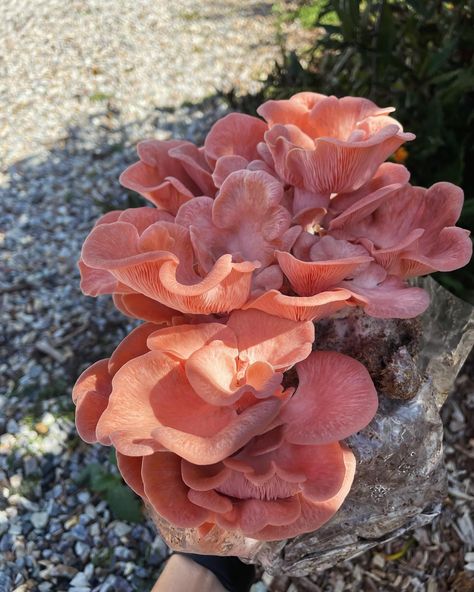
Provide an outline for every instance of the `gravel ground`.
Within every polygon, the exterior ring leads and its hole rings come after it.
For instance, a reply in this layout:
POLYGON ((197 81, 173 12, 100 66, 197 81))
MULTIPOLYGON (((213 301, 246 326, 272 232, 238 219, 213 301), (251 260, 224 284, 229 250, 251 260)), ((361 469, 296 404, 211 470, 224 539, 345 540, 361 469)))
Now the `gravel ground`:
MULTIPOLYGON (((269 70, 278 52, 269 1, 137 0, 1 0, 0 11, 0 193, 3 206, 0 213, 0 393, 0 592, 50 591, 91 592, 147 591, 158 574, 168 551, 149 521, 125 521, 99 484, 90 482, 83 468, 98 463, 105 481, 119 482, 107 448, 84 445, 75 435, 70 389, 81 369, 109 353, 132 326, 113 308, 108 298, 91 299, 81 296, 76 262, 84 237, 102 211, 136 204, 135 197, 118 185, 118 174, 135 159, 134 146, 139 139, 180 137, 199 142, 214 120, 226 113, 227 107, 215 94, 216 90, 256 91, 259 77, 269 70)), ((310 580, 271 579, 265 574, 253 592, 410 590, 472 592, 474 529, 469 513, 474 496, 470 474, 473 463, 474 432, 468 421, 474 410, 474 362, 470 363, 458 380, 456 393, 444 410, 451 492, 442 515, 433 525, 310 580)))

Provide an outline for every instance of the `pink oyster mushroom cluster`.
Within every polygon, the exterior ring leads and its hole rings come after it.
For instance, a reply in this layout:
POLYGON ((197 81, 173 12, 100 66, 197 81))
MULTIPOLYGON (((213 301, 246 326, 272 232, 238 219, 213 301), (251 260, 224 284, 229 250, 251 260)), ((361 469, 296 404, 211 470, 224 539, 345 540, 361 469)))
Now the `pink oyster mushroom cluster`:
POLYGON ((77 407, 76 420, 78 431, 85 441, 112 445, 116 448, 119 468, 126 482, 164 518, 177 527, 198 527, 207 530, 214 525, 261 540, 274 540, 316 529, 328 520, 341 505, 351 486, 355 468, 354 455, 339 441, 365 427, 377 409, 377 395, 367 370, 353 358, 334 352, 311 352, 314 335, 314 324, 280 318, 255 310, 231 312, 226 322, 211 320, 194 323, 183 317, 177 325, 143 323, 125 338, 109 359, 100 360, 84 372, 75 385, 73 397, 77 407), (284 386, 284 373, 295 365, 299 381, 297 388, 284 386))
POLYGON ((264 119, 233 113, 216 122, 201 148, 184 141, 144 141, 137 147, 140 160, 121 175, 122 184, 146 197, 156 207, 111 212, 102 217, 86 240, 81 257, 82 286, 86 295, 113 293, 116 305, 128 315, 159 322, 173 309, 188 314, 223 314, 235 309, 255 309, 293 320, 315 320, 348 306, 361 306, 371 316, 386 318, 413 318, 428 307, 428 295, 421 289, 408 286, 406 279, 436 271, 450 271, 467 264, 473 247, 466 230, 455 227, 463 202, 462 190, 450 183, 437 183, 428 190, 410 185, 406 167, 383 161, 403 143, 413 139, 389 113, 365 99, 346 97, 339 99, 312 93, 299 93, 287 101, 268 101, 258 109, 264 119))
POLYGON ((367 314, 381 318, 412 318, 423 312, 429 304, 426 291, 409 285, 408 279, 438 270, 449 271, 465 265, 473 253, 468 231, 455 226, 463 203, 462 191, 450 183, 437 183, 429 189, 410 186, 406 167, 384 161, 405 142, 413 139, 389 113, 366 99, 301 93, 286 101, 269 101, 258 109, 261 118, 235 113, 222 118, 212 128, 201 148, 187 141, 145 141, 138 145, 139 160, 121 175, 120 183, 144 196, 153 206, 105 213, 85 240, 79 263, 83 293, 90 295, 112 294, 116 307, 128 316, 145 321, 122 342, 110 358, 96 363, 83 373, 74 387, 78 431, 85 440, 115 446, 123 478, 161 516, 177 527, 222 528, 262 540, 280 539, 317 529, 337 511, 351 487, 355 468, 354 455, 341 441, 366 426, 376 412, 377 394, 363 365, 336 352, 311 352, 314 335, 313 322, 349 307, 360 306, 367 314))

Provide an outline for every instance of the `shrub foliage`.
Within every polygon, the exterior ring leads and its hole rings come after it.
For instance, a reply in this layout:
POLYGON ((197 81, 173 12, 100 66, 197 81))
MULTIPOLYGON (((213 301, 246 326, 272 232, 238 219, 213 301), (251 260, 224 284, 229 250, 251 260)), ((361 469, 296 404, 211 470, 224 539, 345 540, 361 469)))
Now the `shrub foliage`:
MULTIPOLYGON (((256 106, 268 98, 286 98, 299 91, 310 90, 326 94, 364 96, 380 105, 396 107, 396 118, 409 130, 417 134, 417 140, 395 155, 399 163, 406 160, 412 174, 412 183, 427 186, 442 180, 462 186, 467 197, 460 225, 472 229, 474 224, 474 63, 474 0, 455 2, 436 0, 320 0, 300 1, 293 11, 280 14, 282 19, 298 18, 304 27, 314 30, 314 43, 303 53, 284 52, 282 62, 277 64, 259 94, 236 99, 233 93, 226 95, 233 107, 253 113, 256 106)), ((473 266, 451 274, 437 274, 437 278, 455 293, 474 302, 474 270, 473 266)))

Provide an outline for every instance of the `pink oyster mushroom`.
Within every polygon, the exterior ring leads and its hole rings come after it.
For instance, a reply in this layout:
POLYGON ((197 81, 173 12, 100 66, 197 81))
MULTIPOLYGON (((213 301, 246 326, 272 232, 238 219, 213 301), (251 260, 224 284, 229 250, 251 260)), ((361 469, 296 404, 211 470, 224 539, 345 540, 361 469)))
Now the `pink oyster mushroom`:
POLYGON ((112 293, 115 305, 126 315, 151 322, 168 322, 177 314, 221 314, 237 308, 251 308, 293 320, 304 321, 322 318, 352 303, 352 293, 339 287, 322 292, 314 293, 304 300, 300 298, 296 301, 287 291, 276 253, 289 251, 302 231, 299 225, 292 225, 290 213, 285 205, 283 188, 279 181, 265 171, 242 170, 231 173, 224 181, 214 200, 206 196, 196 197, 183 204, 175 217, 167 212, 153 208, 139 208, 108 213, 101 218, 85 241, 80 262, 82 292, 92 295, 112 293))
POLYGON ((429 189, 415 188, 408 184, 409 174, 405 167, 391 163, 383 163, 369 182, 356 191, 337 194, 328 199, 318 221, 312 220, 307 231, 302 231, 291 252, 276 252, 280 267, 297 294, 304 297, 337 287, 349 290, 354 301, 370 315, 385 318, 410 318, 422 313, 429 304, 428 295, 421 289, 407 287, 405 279, 437 271, 449 271, 466 265, 473 253, 468 231, 454 226, 460 214, 463 201, 462 190, 448 183, 438 183, 429 189))
POLYGON ((118 465, 125 480, 161 517, 179 528, 201 528, 204 546, 206 534, 214 527, 237 532, 259 540, 277 540, 316 530, 331 518, 342 504, 351 487, 355 470, 355 459, 350 449, 337 441, 360 430, 369 423, 377 409, 377 396, 368 372, 360 363, 347 356, 333 352, 315 352, 296 366, 300 383, 293 397, 285 404, 275 427, 250 439, 239 451, 218 462, 207 465, 196 464, 165 451, 141 457, 131 457, 118 452, 118 465))
POLYGON ((137 192, 153 203, 156 207, 174 215, 182 204, 195 196, 202 195, 214 195, 216 189, 212 180, 211 170, 206 160, 203 148, 198 148, 190 142, 174 140, 161 141, 157 140, 148 140, 138 143, 137 150, 140 160, 126 169, 120 177, 120 183, 124 186, 137 192))
MULTIPOLYGON (((108 271, 104 269, 97 269, 87 266, 82 259, 78 263, 81 275, 81 288, 84 294, 95 296, 112 293, 115 306, 127 316, 157 323, 169 322, 178 313, 174 310, 133 290, 120 282, 108 271)), ((142 233, 148 226, 158 221, 164 221, 173 222, 174 217, 163 211, 159 211, 153 208, 142 207, 121 211, 110 211, 99 218, 95 226, 119 221, 128 222, 134 225, 142 233)))
POLYGON ((113 444, 120 453, 130 456, 146 456, 166 449, 196 464, 213 464, 234 453, 253 437, 269 428, 292 390, 285 390, 281 385, 284 371, 310 354, 315 330, 311 323, 297 323, 255 311, 236 311, 230 315, 227 324, 215 323, 183 324, 167 327, 146 323, 137 328, 119 346, 110 359, 98 362, 82 374, 74 388, 73 397, 77 406, 77 425, 80 435, 88 441, 98 441, 107 445, 113 444))
POLYGON ((264 171, 239 170, 230 174, 223 183, 215 199, 200 197, 189 201, 181 207, 176 217, 176 222, 188 228, 199 266, 205 273, 209 272, 220 257, 227 253, 232 254, 232 261, 258 261, 260 268, 255 272, 252 284, 252 294, 260 293, 272 288, 279 289, 283 282, 283 276, 276 262, 275 250, 290 250, 301 231, 301 226, 291 226, 291 215, 283 204, 284 190, 280 182, 264 171))
POLYGON ((255 168, 268 171, 269 169, 261 159, 258 149, 259 144, 264 141, 264 135, 268 128, 265 122, 255 117, 238 113, 231 113, 218 121, 213 125, 205 140, 204 147, 206 158, 213 171, 212 177, 216 187, 221 187, 224 181, 232 172, 249 168, 255 168))
POLYGON ((327 214, 322 218, 321 225, 323 229, 327 231, 332 220, 349 209, 356 206, 359 202, 364 200, 368 195, 372 195, 377 199, 381 198, 386 195, 390 195, 396 190, 408 184, 410 177, 410 173, 406 167, 402 165, 390 162, 385 162, 380 165, 372 178, 358 189, 350 192, 335 194, 331 196, 327 203, 327 214))
POLYGON ((300 224, 309 232, 326 233, 331 220, 370 194, 376 194, 377 198, 383 195, 388 194, 408 183, 410 174, 406 167, 395 163, 385 162, 380 165, 372 178, 355 191, 321 195, 297 187, 293 187, 293 198, 291 204, 291 210, 293 214, 293 221, 300 224))
POLYGON ((403 132, 402 126, 388 115, 394 108, 380 108, 367 99, 352 97, 337 98, 314 93, 304 92, 282 101, 268 101, 259 107, 258 112, 268 123, 269 129, 265 134, 265 142, 260 145, 259 152, 266 162, 273 162, 277 174, 288 183, 315 195, 315 207, 320 207, 319 199, 326 198, 335 193, 354 191, 370 180, 382 162, 406 141, 414 139, 413 134, 403 132))
POLYGON ((258 262, 259 268, 253 274, 250 298, 241 308, 248 309, 257 309, 270 314, 293 320, 304 321, 318 319, 329 315, 352 303, 352 292, 337 286, 333 289, 312 291, 304 300, 285 293, 284 278, 281 268, 277 261, 277 253, 290 251, 302 230, 300 226, 292 224, 291 215, 286 206, 283 187, 279 181, 265 171, 238 170, 233 172, 224 180, 216 198, 198 197, 182 205, 176 216, 176 222, 188 228, 199 268, 206 274, 224 253, 230 253, 233 261, 258 262))
POLYGON ((168 213, 152 208, 138 208, 119 212, 111 212, 102 217, 86 239, 82 251, 79 265, 82 277, 81 286, 85 294, 94 295, 108 293, 118 295, 115 300, 116 305, 127 314, 157 322, 165 321, 172 313, 169 309, 186 313, 199 314, 224 313, 242 306, 249 297, 253 271, 258 267, 258 263, 248 262, 233 262, 231 254, 222 254, 207 274, 199 275, 195 270, 195 259, 189 231, 181 225, 176 224, 168 213), (140 293, 145 299, 134 296, 140 293))
POLYGON ((294 249, 295 255, 285 252, 277 252, 277 258, 280 266, 295 292, 303 298, 311 297, 312 294, 322 293, 339 288, 349 291, 353 303, 364 308, 365 312, 372 316, 382 318, 411 318, 423 313, 429 304, 429 295, 422 289, 407 286, 403 280, 396 276, 388 274, 386 270, 375 262, 373 258, 364 246, 327 235, 322 237, 305 232, 300 238, 294 249))
POLYGON ((139 193, 160 209, 175 215, 180 206, 194 197, 203 196, 213 197, 225 178, 233 171, 247 168, 250 163, 259 158, 257 148, 268 128, 263 120, 243 114, 233 113, 224 117, 214 124, 207 136, 204 146, 199 148, 190 142, 175 140, 160 141, 156 140, 148 140, 138 143, 137 150, 140 160, 126 169, 119 178, 122 185, 139 193))
POLYGON ((450 183, 440 182, 427 189, 406 184, 399 186, 393 185, 371 193, 360 199, 331 220, 328 231, 334 237, 357 242, 364 246, 377 263, 389 273, 404 278, 414 277, 431 273, 435 271, 451 271, 467 264, 472 256, 472 244, 469 231, 454 226, 461 213, 463 202, 463 193, 460 188, 450 183))
POLYGON ((297 321, 315 320, 330 315, 344 307, 355 304, 352 293, 346 289, 337 286, 333 289, 314 291, 305 298, 296 298, 289 293, 281 267, 277 262, 279 252, 289 252, 302 232, 300 225, 293 225, 285 194, 281 183, 266 171, 239 170, 233 172, 224 180, 216 198, 198 197, 182 205, 176 216, 176 222, 188 228, 199 267, 205 274, 224 253, 231 253, 233 261, 258 262, 259 268, 254 272, 249 300, 242 305, 242 309, 257 309, 270 314, 297 321))

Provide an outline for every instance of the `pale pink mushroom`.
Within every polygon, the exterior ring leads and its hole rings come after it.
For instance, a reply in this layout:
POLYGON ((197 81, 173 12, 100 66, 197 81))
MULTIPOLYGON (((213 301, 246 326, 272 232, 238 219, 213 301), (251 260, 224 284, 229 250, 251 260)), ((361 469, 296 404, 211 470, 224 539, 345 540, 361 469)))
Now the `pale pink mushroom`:
POLYGON ((354 277, 366 269, 373 259, 364 247, 342 240, 336 240, 329 236, 323 237, 314 237, 314 243, 309 251, 309 261, 302 261, 287 252, 277 252, 277 257, 280 267, 289 280, 296 293, 302 296, 310 296, 338 286, 342 280, 354 277))
MULTIPOLYGON (((310 260, 300 260, 289 253, 277 252, 279 265, 296 293, 306 301, 318 294, 322 296, 332 290, 341 289, 348 291, 347 304, 356 304, 363 307, 366 313, 374 317, 389 318, 412 318, 425 311, 429 303, 428 294, 421 288, 410 287, 399 277, 391 276, 379 265, 375 263, 365 247, 342 239, 336 239, 329 235, 320 237, 304 233, 297 246, 300 256, 306 257, 310 260)), ((293 297, 297 303, 299 298, 293 297)))
POLYGON ((341 287, 350 290, 354 302, 363 308, 368 315, 378 318, 395 318, 406 319, 413 318, 423 313, 429 305, 430 301, 429 295, 424 289, 410 286, 402 279, 396 276, 390 275, 378 264, 372 263, 365 271, 353 279, 339 283, 341 287))
MULTIPOLYGON (((152 507, 159 515, 177 527, 186 528, 205 527, 203 533, 213 528, 221 528, 260 540, 277 540, 316 530, 331 518, 344 501, 354 478, 355 460, 352 451, 337 441, 359 431, 370 422, 377 409, 377 394, 367 371, 360 363, 344 355, 331 352, 315 352, 297 365, 299 385, 295 394, 283 407, 276 421, 277 425, 253 437, 238 451, 219 461, 206 465, 193 463, 170 452, 155 452, 138 461, 119 454, 119 466, 125 479, 152 507)), ((183 353, 188 354, 192 338, 184 338, 183 353)))
POLYGON ((193 197, 200 195, 214 195, 215 189, 211 175, 211 171, 204 157, 203 150, 198 148, 189 142, 174 140, 161 141, 157 140, 149 140, 138 143, 137 150, 140 160, 129 167, 121 174, 120 181, 122 185, 139 193, 160 209, 175 215, 180 205, 193 197))
POLYGON ((237 470, 229 467, 233 462, 231 458, 222 463, 206 466, 194 465, 169 452, 157 452, 147 457, 127 457, 118 453, 118 465, 126 482, 164 519, 178 528, 202 528, 202 546, 211 552, 206 541, 206 534, 214 528, 223 528, 228 531, 236 531, 258 540, 279 540, 318 529, 332 517, 342 504, 351 487, 355 471, 355 457, 349 449, 336 443, 324 446, 296 446, 283 443, 280 448, 278 461, 272 461, 280 472, 285 472, 292 481, 286 481, 276 475, 257 486, 247 479, 242 467, 237 470), (280 469, 279 465, 288 465, 287 470, 280 469))
POLYGON ((76 406, 76 425, 78 432, 82 439, 89 443, 97 442, 96 430, 98 421, 107 407, 112 387, 112 379, 118 369, 131 359, 140 356, 148 351, 146 344, 147 337, 163 325, 144 323, 130 333, 118 346, 111 357, 98 361, 84 371, 77 380, 74 386, 72 394, 73 401, 76 406))
MULTIPOLYGON (((283 372, 309 354, 314 337, 313 323, 299 323, 271 316, 258 311, 234 311, 226 323, 207 322, 169 326, 150 333, 145 328, 141 342, 139 332, 136 339, 128 342, 135 350, 140 347, 140 355, 132 356, 122 368, 116 362, 118 353, 114 353, 109 364, 113 378, 106 408, 101 415, 96 428, 97 438, 104 444, 112 444, 123 454, 130 456, 142 456, 164 449, 174 452, 194 463, 209 464, 221 460, 246 444, 250 438, 267 429, 292 391, 281 388, 283 372)), ((127 343, 119 349, 123 351, 127 343)))
MULTIPOLYGON (((125 210, 118 210, 110 211, 100 217, 95 223, 94 228, 102 225, 109 224, 120 221, 130 223, 137 228, 137 231, 141 233, 149 226, 156 222, 161 221, 173 222, 174 217, 167 213, 154 208, 142 207, 125 210)), ((78 264, 81 275, 81 282, 80 286, 83 292, 88 295, 95 296, 117 292, 130 293, 135 292, 128 287, 120 284, 114 276, 110 272, 105 269, 98 269, 87 266, 81 258, 78 264)))
MULTIPOLYGON (((188 230, 182 226, 162 219, 165 213, 149 208, 140 208, 141 212, 139 218, 133 215, 134 210, 126 210, 114 221, 98 224, 90 233, 83 246, 80 265, 83 291, 91 295, 106 293, 131 294, 138 293, 164 306, 181 312, 197 314, 223 313, 242 306, 249 297, 253 271, 259 266, 251 262, 233 262, 231 254, 223 254, 206 274, 200 275, 196 273, 194 265, 194 254, 188 230), (153 222, 154 216, 159 221, 153 222)), ((123 309, 130 308, 131 316, 137 316, 139 302, 127 303, 127 297, 117 299, 117 305, 123 309)), ((150 310, 151 316, 144 317, 155 321, 156 311, 150 310)))
POLYGON ((216 187, 221 187, 225 179, 233 172, 247 168, 252 161, 261 160, 257 148, 258 144, 263 141, 264 135, 268 128, 262 120, 245 114, 237 113, 231 113, 217 121, 212 127, 206 138, 204 145, 204 152, 209 165, 213 169, 212 178, 216 187))
POLYGON ((334 193, 354 191, 370 180, 381 163, 403 143, 414 138, 413 134, 404 133, 400 124, 387 114, 394 110, 390 108, 381 109, 367 99, 352 97, 337 98, 311 93, 300 93, 285 101, 268 101, 258 108, 258 112, 268 123, 269 129, 265 134, 265 143, 270 152, 278 175, 287 182, 319 196, 328 197, 334 193))
POLYGON ((290 250, 302 229, 298 226, 291 227, 291 215, 281 203, 284 196, 283 188, 280 182, 266 172, 242 170, 233 173, 225 179, 215 200, 205 197, 197 198, 188 202, 181 207, 176 217, 176 222, 188 228, 199 267, 203 272, 208 273, 219 258, 226 254, 230 254, 233 261, 257 261, 260 267, 254 276, 254 288, 261 290, 281 287, 283 276, 276 265, 271 272, 265 270, 276 262, 275 250, 290 250))
POLYGON ((353 299, 353 295, 348 289, 337 288, 332 290, 328 290, 308 297, 302 297, 295 295, 285 294, 275 289, 271 289, 260 295, 248 301, 243 307, 244 310, 254 309, 287 319, 298 321, 316 321, 329 316, 348 306, 354 306, 358 303, 353 299))
POLYGON ((115 292, 113 295, 113 301, 117 309, 121 311, 124 315, 134 318, 154 323, 165 323, 169 324, 178 316, 182 315, 175 310, 158 302, 153 299, 138 293, 119 293, 115 292))
POLYGON ((372 419, 377 409, 378 403, 377 393, 367 370, 360 362, 346 355, 328 351, 316 351, 296 366, 299 382, 296 392, 281 412, 280 417, 285 426, 285 438, 290 442, 296 444, 323 444, 344 439, 365 427, 372 419))
POLYGON ((332 220, 329 226, 329 231, 332 235, 361 243, 374 258, 389 273, 405 279, 438 271, 451 271, 467 264, 472 255, 472 243, 469 237, 470 231, 454 226, 461 213, 463 202, 463 193, 461 189, 449 183, 438 183, 427 189, 407 185, 387 187, 374 192, 359 200, 332 220))
MULTIPOLYGON (((111 358, 98 362, 82 373, 73 389, 73 399, 76 405, 76 423, 79 434, 88 442, 100 442, 107 445, 114 444, 118 451, 126 456, 140 456, 167 449, 152 435, 155 429, 163 428, 164 439, 171 439, 176 445, 187 429, 188 441, 181 444, 183 449, 191 449, 190 455, 199 454, 200 448, 207 448, 207 455, 225 456, 225 450, 234 451, 242 446, 274 418, 281 405, 281 396, 238 413, 229 407, 209 405, 196 395, 186 378, 184 367, 181 361, 161 351, 150 351, 146 340, 160 326, 149 323, 145 323, 133 331, 117 348, 111 358)), ((187 326, 180 326, 175 328, 179 336, 187 326)), ((226 328, 223 324, 217 329, 226 328)), ((205 454, 201 459, 206 462, 205 454)))
POLYGON ((408 183, 410 178, 410 174, 406 167, 402 165, 389 162, 384 162, 379 167, 372 178, 357 190, 345 193, 339 193, 331 196, 327 216, 323 219, 322 224, 323 228, 328 229, 332 220, 336 217, 367 198, 370 195, 377 199, 382 195, 386 195, 400 188, 408 183))

